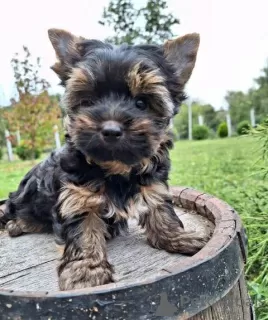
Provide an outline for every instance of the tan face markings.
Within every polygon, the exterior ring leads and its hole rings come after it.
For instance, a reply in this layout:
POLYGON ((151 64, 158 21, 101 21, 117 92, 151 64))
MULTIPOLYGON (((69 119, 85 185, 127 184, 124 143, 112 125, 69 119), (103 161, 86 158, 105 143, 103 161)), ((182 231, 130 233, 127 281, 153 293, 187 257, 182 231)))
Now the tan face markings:
POLYGON ((130 71, 127 76, 127 80, 132 96, 135 97, 142 95, 146 96, 146 95, 150 96, 150 102, 151 106, 163 114, 168 116, 171 115, 174 107, 173 103, 171 99, 170 94, 166 86, 166 80, 161 74, 159 69, 152 70, 146 71, 141 70, 141 66, 138 62, 130 71))

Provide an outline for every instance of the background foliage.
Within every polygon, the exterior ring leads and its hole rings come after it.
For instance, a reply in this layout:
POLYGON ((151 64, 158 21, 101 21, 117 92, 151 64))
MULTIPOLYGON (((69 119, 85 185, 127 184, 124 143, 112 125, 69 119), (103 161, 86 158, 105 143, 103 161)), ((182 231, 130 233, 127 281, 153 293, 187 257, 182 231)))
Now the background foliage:
POLYGON ((110 1, 109 5, 104 10, 102 18, 99 22, 100 24, 111 27, 114 30, 115 36, 111 38, 107 39, 107 41, 117 44, 128 43, 128 44, 149 43, 161 43, 173 36, 173 32, 172 31, 173 27, 179 24, 179 20, 172 14, 168 10, 167 1, 159 0, 150 0, 146 2, 145 6, 139 7, 136 6, 133 1, 127 0, 118 0, 116 1, 110 1))
POLYGON ((3 117, 7 128, 11 132, 19 131, 23 139, 23 148, 28 150, 29 157, 34 158, 38 149, 43 149, 48 144, 53 142, 52 126, 56 124, 61 125, 61 111, 56 97, 51 97, 48 93, 49 83, 40 76, 40 59, 38 58, 34 62, 28 48, 24 45, 23 50, 24 55, 21 58, 17 53, 11 62, 13 69, 18 99, 13 98, 11 101, 11 106, 3 111, 3 117))

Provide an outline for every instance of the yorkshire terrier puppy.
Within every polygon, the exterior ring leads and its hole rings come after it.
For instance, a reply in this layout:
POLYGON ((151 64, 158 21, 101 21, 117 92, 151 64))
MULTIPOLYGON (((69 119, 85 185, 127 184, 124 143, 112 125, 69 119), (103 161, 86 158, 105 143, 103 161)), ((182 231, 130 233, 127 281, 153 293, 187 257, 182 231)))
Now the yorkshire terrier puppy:
POLYGON ((53 231, 59 244, 63 245, 63 253, 58 270, 60 290, 83 288, 106 284, 113 281, 113 268, 107 259, 106 248, 106 240, 127 228, 127 218, 136 218, 146 233, 149 244, 154 247, 176 253, 194 254, 204 246, 207 240, 194 233, 185 231, 173 208, 172 197, 167 184, 170 165, 169 150, 172 146, 172 138, 169 132, 170 119, 177 113, 180 104, 185 99, 184 88, 190 77, 195 64, 199 45, 199 35, 194 33, 170 40, 161 45, 126 45, 116 46, 96 40, 89 40, 75 36, 63 30, 49 29, 48 34, 57 56, 58 60, 52 68, 58 75, 65 90, 63 101, 66 112, 65 124, 66 134, 66 143, 62 149, 54 152, 44 161, 33 168, 22 180, 17 191, 10 194, 2 220, 11 237, 27 233, 53 231))

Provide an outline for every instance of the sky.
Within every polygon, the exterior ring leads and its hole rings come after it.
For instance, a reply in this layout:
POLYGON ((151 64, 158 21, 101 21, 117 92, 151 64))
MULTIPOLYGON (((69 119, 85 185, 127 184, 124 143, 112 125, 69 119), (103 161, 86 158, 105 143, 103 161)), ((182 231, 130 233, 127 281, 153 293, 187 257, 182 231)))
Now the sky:
MULTIPOLYGON (((268 23, 267 19, 268 5, 268 0, 167 0, 170 11, 180 20, 180 24, 173 32, 179 36, 191 32, 196 32, 200 33, 201 41, 196 66, 186 88, 187 93, 191 99, 197 99, 204 103, 210 103, 217 109, 222 107, 227 108, 224 96, 228 90, 240 90, 245 91, 254 85, 253 79, 257 77, 268 60, 268 23)), ((57 77, 49 67, 55 62, 55 55, 47 35, 47 29, 52 28, 59 28, 68 30, 77 35, 102 40, 113 33, 111 29, 100 25, 98 21, 101 17, 104 8, 110 0, 77 0, 73 1, 57 0, 36 1, 32 0, 10 0, 1 5, 0 34, 1 38, 0 69, 0 105, 8 104, 9 100, 16 93, 10 63, 15 52, 20 52, 22 45, 27 45, 34 56, 40 56, 42 64, 42 74, 51 84, 51 92, 63 92, 57 77)), ((145 0, 134 0, 137 5, 143 4, 145 0)))

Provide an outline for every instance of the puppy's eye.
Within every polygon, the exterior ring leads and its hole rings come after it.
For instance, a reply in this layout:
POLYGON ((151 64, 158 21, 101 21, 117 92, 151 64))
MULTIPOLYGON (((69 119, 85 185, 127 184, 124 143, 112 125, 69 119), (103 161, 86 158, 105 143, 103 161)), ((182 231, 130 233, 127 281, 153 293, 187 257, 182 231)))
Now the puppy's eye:
POLYGON ((135 103, 137 108, 139 108, 140 110, 144 110, 148 107, 147 106, 146 102, 142 99, 137 99, 135 103))

